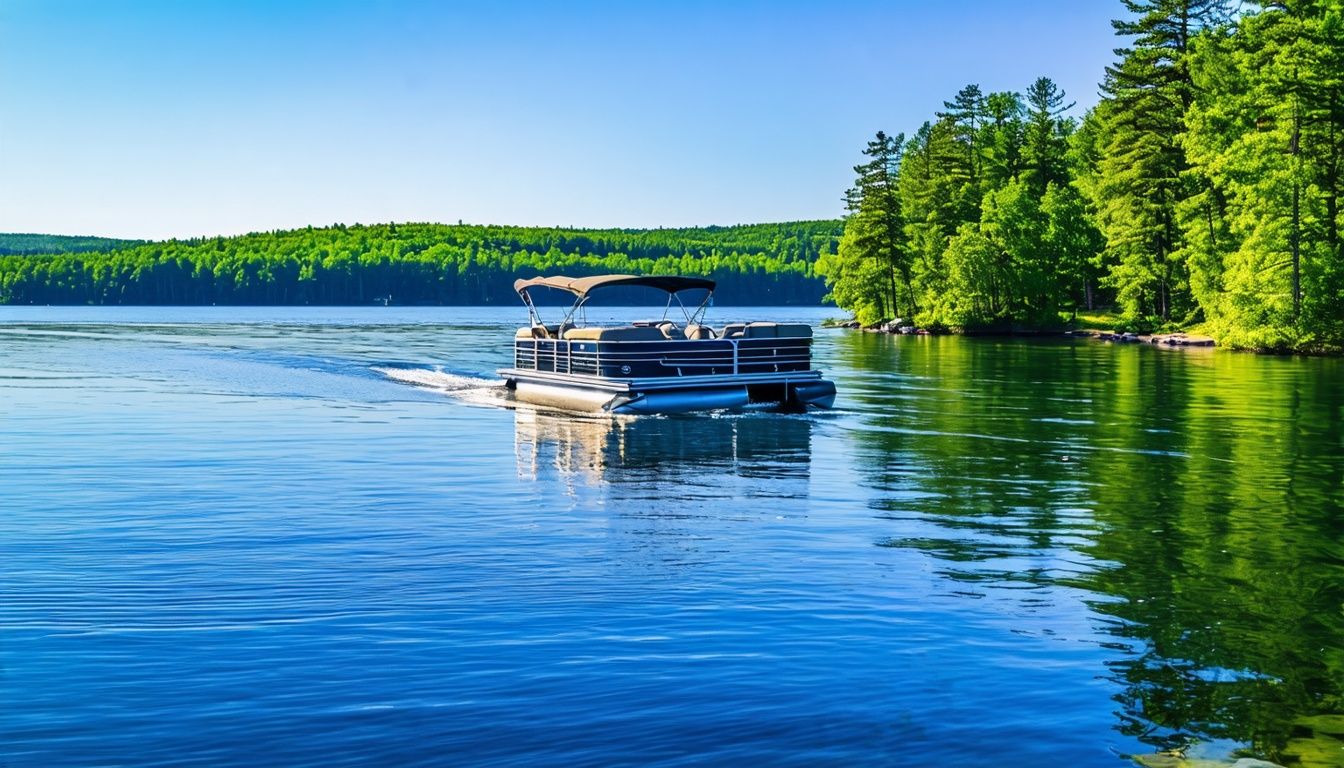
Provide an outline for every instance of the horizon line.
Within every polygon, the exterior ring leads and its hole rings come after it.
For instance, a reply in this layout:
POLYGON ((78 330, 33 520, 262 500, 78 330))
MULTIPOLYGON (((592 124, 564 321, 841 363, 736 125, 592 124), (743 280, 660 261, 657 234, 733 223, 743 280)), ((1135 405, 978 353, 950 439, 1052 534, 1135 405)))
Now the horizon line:
POLYGON ((163 237, 130 237, 83 233, 73 234, 53 232, 17 231, 0 231, 0 236, 19 236, 88 238, 146 243, 184 241, 242 237, 280 232, 291 232, 309 229, 319 230, 346 227, 402 226, 429 225, 451 227, 494 227, 524 229, 545 229, 575 231, 656 231, 739 227, 844 221, 845 216, 771 221, 740 222, 732 224, 701 224, 678 226, 586 226, 564 225, 508 224, 493 222, 470 222, 460 219, 455 223, 436 221, 414 221, 334 222, 319 225, 309 224, 300 226, 252 230, 243 232, 163 237))

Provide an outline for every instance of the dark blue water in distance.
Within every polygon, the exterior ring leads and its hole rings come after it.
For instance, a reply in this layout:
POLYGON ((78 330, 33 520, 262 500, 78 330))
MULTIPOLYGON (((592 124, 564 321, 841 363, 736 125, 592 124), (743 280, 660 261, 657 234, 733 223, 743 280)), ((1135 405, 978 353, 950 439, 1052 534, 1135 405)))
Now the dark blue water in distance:
MULTIPOLYGON (((1244 754, 1299 765, 1344 765, 1344 366, 1338 361, 1048 340, 901 338, 819 329, 814 356, 840 386, 834 412, 605 419, 511 407, 496 383, 521 312, 505 308, 8 308, 0 321, 0 765, 775 765, 1122 766, 1165 749, 1227 763, 1244 754)), ((820 321, 836 309, 714 309, 716 318, 820 321)))

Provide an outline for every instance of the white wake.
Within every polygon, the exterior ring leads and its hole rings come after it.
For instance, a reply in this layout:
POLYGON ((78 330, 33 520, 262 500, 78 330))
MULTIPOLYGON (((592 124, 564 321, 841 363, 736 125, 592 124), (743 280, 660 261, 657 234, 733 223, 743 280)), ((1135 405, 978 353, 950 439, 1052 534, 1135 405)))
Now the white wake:
POLYGON ((375 367, 372 370, 395 381, 450 395, 456 398, 481 403, 497 404, 506 398, 507 393, 503 385, 503 380, 459 375, 435 369, 375 367))

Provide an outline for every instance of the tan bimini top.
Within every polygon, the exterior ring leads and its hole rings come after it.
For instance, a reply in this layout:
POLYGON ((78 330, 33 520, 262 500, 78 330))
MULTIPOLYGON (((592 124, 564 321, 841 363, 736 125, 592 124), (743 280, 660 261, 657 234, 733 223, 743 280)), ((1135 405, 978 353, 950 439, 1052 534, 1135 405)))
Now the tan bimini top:
POLYGON ((665 275, 649 275, 645 276, 615 274, 574 278, 563 276, 539 277, 515 280, 514 288, 520 295, 535 287, 543 287, 567 291, 581 298, 599 288, 619 286, 642 286, 656 288, 673 294, 684 290, 697 289, 713 290, 717 283, 705 278, 665 275))

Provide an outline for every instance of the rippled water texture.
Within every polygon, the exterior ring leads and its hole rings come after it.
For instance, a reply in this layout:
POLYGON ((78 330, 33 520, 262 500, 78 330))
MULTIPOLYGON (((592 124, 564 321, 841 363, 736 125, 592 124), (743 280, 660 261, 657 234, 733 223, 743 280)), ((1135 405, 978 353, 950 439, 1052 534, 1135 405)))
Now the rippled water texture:
MULTIPOLYGON (((0 765, 680 764, 1111 766, 1168 748, 1228 761, 1241 751, 1289 765, 1344 765, 1344 369, 1339 361, 1066 342, 881 337, 846 331, 819 331, 815 355, 841 388, 835 412, 802 416, 759 414, 613 420, 510 408, 495 380, 520 312, 470 309, 0 308, 0 765)), ((826 310, 768 310, 757 318, 821 320, 826 310)), ((718 308, 719 322, 746 314, 718 308)))

